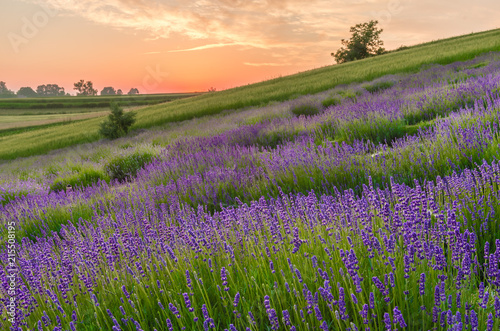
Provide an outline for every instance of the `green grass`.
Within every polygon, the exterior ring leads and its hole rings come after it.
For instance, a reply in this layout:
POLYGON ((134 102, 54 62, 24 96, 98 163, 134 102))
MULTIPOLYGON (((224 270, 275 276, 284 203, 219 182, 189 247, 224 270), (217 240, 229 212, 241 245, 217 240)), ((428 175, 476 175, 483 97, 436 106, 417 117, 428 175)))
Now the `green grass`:
POLYGON ((291 113, 298 117, 301 116, 313 116, 319 114, 320 110, 318 107, 312 104, 304 103, 292 107, 291 110, 290 108, 291 113))
POLYGON ((109 111, 109 107, 89 108, 82 107, 84 108, 66 108, 62 109, 58 108, 48 109, 0 109, 0 120, 2 116, 25 116, 48 115, 63 115, 78 114, 100 112, 105 111, 109 111))
POLYGON ((109 182, 109 177, 102 170, 91 168, 86 168, 79 171, 68 176, 56 178, 50 187, 52 191, 65 191, 69 184, 72 188, 80 188, 92 186, 100 181, 105 181, 109 182))
MULTIPOLYGON (((136 124, 131 129, 146 128, 171 122, 176 122, 219 113, 226 110, 265 105, 271 101, 282 101, 301 95, 316 93, 339 85, 372 80, 383 75, 400 73, 417 72, 424 64, 444 64, 471 59, 480 54, 490 51, 500 51, 500 29, 497 29, 418 45, 404 50, 358 61, 316 69, 251 85, 214 93, 209 93, 192 98, 176 100, 166 104, 151 106, 144 109, 138 114, 136 124)), ((51 150, 100 139, 98 132, 100 119, 91 119, 75 123, 15 134, 0 138, 0 159, 8 159, 45 153, 51 150)))
POLYGON ((115 180, 124 181, 131 178, 136 176, 138 171, 143 168, 146 164, 151 162, 155 156, 152 151, 137 151, 131 154, 115 156, 106 164, 105 169, 110 178, 115 180))
POLYGON ((0 131, 17 128, 38 126, 60 122, 77 120, 86 119, 94 117, 104 116, 109 113, 109 108, 99 108, 99 111, 92 112, 74 113, 68 114, 64 113, 56 114, 16 115, 0 115, 0 131))
POLYGON ((117 96, 101 96, 85 97, 81 96, 73 97, 73 96, 29 98, 9 99, 0 99, 0 109, 34 110, 57 109, 86 108, 96 108, 109 107, 111 102, 116 102, 123 106, 144 105, 149 105, 162 103, 182 98, 198 95, 200 93, 165 93, 165 94, 127 95, 117 96))

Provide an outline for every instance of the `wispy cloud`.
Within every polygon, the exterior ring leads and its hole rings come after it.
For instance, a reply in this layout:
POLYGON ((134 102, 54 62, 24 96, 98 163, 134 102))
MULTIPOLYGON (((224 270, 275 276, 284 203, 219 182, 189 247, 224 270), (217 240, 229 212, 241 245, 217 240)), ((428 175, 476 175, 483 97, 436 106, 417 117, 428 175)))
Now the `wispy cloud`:
POLYGON ((344 10, 338 0, 257 0, 253 1, 233 0, 160 0, 156 1, 138 0, 22 0, 28 2, 43 4, 55 9, 62 13, 79 16, 93 22, 117 28, 125 28, 149 32, 152 38, 161 38, 168 37, 173 33, 182 35, 192 39, 211 39, 219 42, 187 50, 198 50, 207 48, 237 45, 262 48, 293 47, 299 44, 326 40, 346 25, 339 16, 344 10))
POLYGON ((191 48, 186 49, 170 50, 166 52, 184 52, 202 50, 214 48, 217 48, 229 46, 241 45, 238 43, 220 43, 216 44, 209 44, 191 48))
POLYGON ((455 29, 462 19, 485 21, 486 13, 493 13, 500 10, 500 3, 496 0, 478 0, 472 8, 468 2, 452 0, 435 1, 395 0, 203 0, 22 0, 28 2, 41 4, 54 8, 59 12, 82 17, 93 22, 116 28, 137 30, 147 32, 150 38, 167 38, 173 34, 182 36, 190 39, 209 40, 206 45, 184 49, 169 51, 174 52, 194 51, 212 48, 239 45, 246 47, 265 49, 279 49, 280 51, 297 50, 296 54, 308 54, 309 58, 327 55, 340 46, 340 39, 347 37, 349 26, 372 19, 380 19, 382 27, 388 31, 387 27, 393 23, 391 39, 402 38, 418 30, 424 34, 419 41, 430 39, 445 26, 447 30, 455 29))

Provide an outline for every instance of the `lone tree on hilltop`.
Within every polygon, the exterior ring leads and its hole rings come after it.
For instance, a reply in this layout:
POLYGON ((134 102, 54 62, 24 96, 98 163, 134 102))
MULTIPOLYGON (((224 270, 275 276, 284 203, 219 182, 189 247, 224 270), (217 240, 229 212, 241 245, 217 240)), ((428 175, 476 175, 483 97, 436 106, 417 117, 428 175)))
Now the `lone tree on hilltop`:
POLYGON ((100 134, 109 139, 114 139, 118 138, 127 134, 131 126, 135 121, 135 112, 130 112, 124 113, 123 109, 116 103, 112 103, 110 107, 111 109, 111 113, 106 121, 102 122, 100 128, 100 134))
POLYGON ((98 90, 93 88, 93 84, 90 80, 86 82, 83 80, 78 81, 80 82, 74 83, 74 90, 77 90, 79 93, 76 95, 83 96, 93 96, 97 95, 98 91, 98 90))
POLYGON ((384 41, 380 40, 380 35, 383 31, 383 29, 377 29, 378 21, 374 20, 369 21, 371 22, 358 24, 350 28, 352 35, 349 40, 342 39, 341 42, 344 47, 342 47, 336 52, 331 54, 338 64, 361 59, 382 54, 386 51, 382 46, 384 41))

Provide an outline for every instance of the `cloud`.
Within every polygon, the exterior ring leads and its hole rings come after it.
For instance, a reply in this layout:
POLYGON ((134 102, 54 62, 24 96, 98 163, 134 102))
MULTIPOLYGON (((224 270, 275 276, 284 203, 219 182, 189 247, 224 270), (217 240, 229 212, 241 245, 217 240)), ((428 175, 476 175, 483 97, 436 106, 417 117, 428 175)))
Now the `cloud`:
POLYGON ((316 42, 327 39, 329 34, 339 31, 340 26, 345 31, 345 23, 338 17, 344 10, 340 2, 327 0, 171 0, 149 1, 145 0, 24 0, 24 1, 46 5, 57 10, 58 12, 82 17, 93 22, 116 28, 143 31, 148 33, 154 38, 166 38, 175 33, 194 39, 207 39, 219 41, 209 47, 219 47, 236 44, 259 48, 280 47, 293 47, 297 44, 316 42))
POLYGON ((404 36, 416 36, 415 43, 433 38, 441 29, 463 23, 462 17, 467 17, 471 26, 485 21, 488 12, 492 21, 499 22, 495 15, 500 9, 500 3, 496 0, 477 0, 472 8, 467 0, 420 1, 410 0, 22 0, 51 7, 60 13, 79 16, 96 23, 115 28, 146 32, 150 38, 167 38, 174 34, 192 39, 205 41, 205 45, 169 52, 182 52, 237 45, 248 48, 256 48, 277 51, 308 59, 328 56, 340 46, 340 39, 348 37, 349 26, 372 19, 378 19, 385 31, 381 39, 393 40, 397 47, 404 36))
POLYGON ((220 43, 216 44, 209 44, 191 48, 185 49, 171 50, 166 52, 181 52, 194 51, 207 49, 214 48, 224 47, 228 46, 241 45, 238 43, 220 43))

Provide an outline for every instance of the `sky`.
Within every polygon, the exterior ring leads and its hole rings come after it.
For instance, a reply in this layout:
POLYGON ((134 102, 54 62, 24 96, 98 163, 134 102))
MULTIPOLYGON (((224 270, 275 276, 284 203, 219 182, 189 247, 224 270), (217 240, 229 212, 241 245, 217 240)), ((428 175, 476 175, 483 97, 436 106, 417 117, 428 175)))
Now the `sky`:
POLYGON ((57 84, 74 95, 73 84, 81 79, 92 82, 99 91, 108 85, 126 92, 133 87, 144 93, 207 91, 211 87, 221 90, 287 75, 336 63, 331 55, 341 46, 340 39, 350 37, 349 28, 353 25, 375 19, 384 31, 381 35, 385 48, 390 49, 458 35, 500 28, 500 1, 493 0, 331 0, 0 0, 0 81, 5 81, 9 89, 15 91, 24 86, 36 87, 43 84, 57 84))

